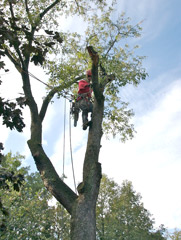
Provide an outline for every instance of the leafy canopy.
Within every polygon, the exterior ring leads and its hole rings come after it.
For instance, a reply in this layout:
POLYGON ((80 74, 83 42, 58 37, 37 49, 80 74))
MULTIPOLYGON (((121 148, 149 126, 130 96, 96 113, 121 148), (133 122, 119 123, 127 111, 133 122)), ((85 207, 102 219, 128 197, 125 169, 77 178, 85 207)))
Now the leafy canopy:
MULTIPOLYGON (((137 85, 142 80, 146 78, 145 69, 142 68, 142 63, 143 57, 135 56, 134 50, 138 47, 130 47, 127 43, 128 38, 140 37, 140 23, 133 26, 129 23, 130 19, 125 17, 124 14, 119 14, 114 10, 116 6, 116 1, 111 1, 109 5, 107 0, 77 1, 49 0, 45 2, 44 0, 37 1, 35 0, 27 1, 3 0, 0 4, 0 58, 7 57, 14 63, 14 65, 21 74, 30 74, 28 68, 30 62, 45 68, 50 77, 49 86, 54 87, 59 86, 59 96, 73 91, 76 77, 82 75, 86 69, 90 68, 91 64, 86 48, 88 46, 93 46, 99 55, 100 66, 99 71, 99 84, 105 96, 105 106, 103 128, 106 134, 112 133, 114 137, 118 133, 124 142, 127 138, 132 138, 134 130, 133 125, 129 123, 129 119, 133 116, 133 112, 127 109, 128 104, 122 101, 120 94, 120 87, 124 87, 127 84, 137 85), (65 20, 62 19, 75 15, 83 18, 85 27, 80 34, 72 31, 63 31, 65 20), (111 76, 111 81, 107 81, 107 76, 111 76)), ((4 68, 4 61, 0 60, 0 68, 4 68)))
MULTIPOLYGON (((94 46, 100 57, 99 59, 100 63, 99 72, 99 82, 104 92, 105 100, 104 120, 103 125, 104 131, 107 135, 111 132, 115 137, 117 134, 121 135, 121 140, 125 141, 128 138, 132 138, 134 130, 133 125, 129 123, 130 118, 134 115, 132 110, 127 109, 128 103, 123 102, 120 96, 120 88, 130 84, 137 86, 140 82, 146 78, 147 74, 142 66, 142 61, 144 57, 135 56, 134 52, 138 46, 136 46, 130 49, 129 45, 126 42, 128 38, 139 37, 141 29, 140 23, 132 27, 129 23, 130 18, 125 18, 124 14, 121 14, 117 19, 113 19, 114 11, 111 7, 109 11, 98 14, 90 14, 87 19, 87 27, 82 35, 75 33, 69 34, 68 38, 64 40, 66 43, 66 50, 63 55, 54 61, 49 61, 47 65, 50 74, 51 72, 50 84, 55 85, 63 84, 66 82, 71 81, 91 67, 91 62, 86 49, 87 46, 94 46), (108 76, 113 80, 107 81, 108 76)), ((68 90, 74 92, 75 85, 71 86, 68 90)), ((66 94, 67 89, 62 92, 66 94)))

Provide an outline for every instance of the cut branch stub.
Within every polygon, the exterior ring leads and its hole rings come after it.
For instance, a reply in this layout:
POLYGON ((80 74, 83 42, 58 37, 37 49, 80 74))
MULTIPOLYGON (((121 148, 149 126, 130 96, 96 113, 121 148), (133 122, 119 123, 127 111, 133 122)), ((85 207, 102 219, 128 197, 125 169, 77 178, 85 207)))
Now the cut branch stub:
POLYGON ((88 46, 87 49, 92 61, 95 66, 97 66, 99 61, 99 57, 98 53, 94 50, 92 46, 88 46))

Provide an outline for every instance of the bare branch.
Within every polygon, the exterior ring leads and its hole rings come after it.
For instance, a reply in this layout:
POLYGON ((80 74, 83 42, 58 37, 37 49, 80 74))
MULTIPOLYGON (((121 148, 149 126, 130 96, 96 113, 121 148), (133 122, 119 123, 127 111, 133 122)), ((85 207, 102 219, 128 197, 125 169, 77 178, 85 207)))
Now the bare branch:
POLYGON ((54 90, 53 88, 45 98, 44 100, 39 114, 41 120, 42 122, 44 118, 49 104, 51 100, 58 91, 58 88, 54 88, 54 90))
POLYGON ((116 36, 114 40, 112 42, 110 46, 105 55, 105 58, 107 56, 110 51, 114 46, 117 41, 116 37, 119 36, 128 37, 130 32, 132 31, 141 24, 141 23, 145 20, 141 21, 134 26, 130 28, 127 32, 120 32, 119 28, 116 24, 112 24, 117 28, 117 32, 118 31, 116 36))

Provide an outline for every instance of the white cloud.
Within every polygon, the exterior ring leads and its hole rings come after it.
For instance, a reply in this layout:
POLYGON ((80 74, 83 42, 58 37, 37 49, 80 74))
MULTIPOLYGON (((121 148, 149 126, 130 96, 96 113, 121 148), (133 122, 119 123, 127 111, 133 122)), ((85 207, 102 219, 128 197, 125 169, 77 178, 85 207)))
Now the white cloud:
POLYGON ((137 1, 133 0, 122 0, 124 1, 119 1, 118 6, 118 11, 121 12, 121 11, 125 12, 127 17, 131 17, 133 24, 133 25, 140 22, 140 21, 144 20, 143 24, 140 25, 143 27, 143 33, 142 37, 143 37, 150 41, 157 37, 160 33, 161 30, 165 27, 169 17, 170 16, 169 9, 167 6, 169 3, 169 1, 161 0, 154 0, 150 1, 142 0, 137 1))
POLYGON ((136 191, 141 193, 146 208, 154 215, 157 225, 165 224, 165 226, 170 228, 179 227, 179 218, 181 214, 176 210, 181 208, 180 202, 181 196, 180 190, 179 192, 181 178, 180 171, 181 167, 180 156, 180 150, 179 143, 181 139, 181 128, 180 121, 181 111, 180 107, 181 103, 181 98, 180 94, 181 88, 181 81, 177 80, 164 89, 165 93, 159 100, 153 111, 144 114, 140 116, 136 126, 137 133, 134 139, 124 144, 116 140, 108 141, 103 140, 103 147, 100 156, 100 160, 102 163, 103 172, 112 177, 120 184, 123 180, 127 179, 132 181, 136 191))

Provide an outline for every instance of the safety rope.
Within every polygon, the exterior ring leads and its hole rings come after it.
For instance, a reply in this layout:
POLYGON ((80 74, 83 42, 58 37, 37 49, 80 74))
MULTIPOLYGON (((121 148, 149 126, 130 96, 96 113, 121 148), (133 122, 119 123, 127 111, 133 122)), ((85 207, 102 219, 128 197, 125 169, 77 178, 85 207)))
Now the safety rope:
MULTIPOLYGON (((70 151, 71 159, 72 169, 74 184, 76 194, 77 193, 76 184, 75 177, 74 168, 73 161, 72 146, 71 131, 71 112, 70 110, 69 113, 69 133, 70 147, 70 151)), ((70 103, 70 109, 71 111, 71 101, 70 103)))
MULTIPOLYGON (((31 77, 40 82, 46 86, 51 89, 55 88, 51 86, 46 83, 37 77, 33 74, 28 71, 29 70, 26 71, 21 68, 20 69, 21 71, 27 74, 31 77)), ((62 97, 66 98, 67 100, 71 100, 72 95, 67 93, 68 92, 64 92, 62 95, 62 97), (69 95, 69 98, 66 96, 69 95)))
POLYGON ((62 178, 64 182, 65 175, 64 171, 65 163, 65 134, 66 120, 66 100, 65 98, 64 107, 64 129, 63 144, 63 163, 62 178))
MULTIPOLYGON (((77 194, 76 183, 74 170, 73 157, 72 150, 72 146, 71 129, 71 112, 70 110, 69 113, 69 136, 70 152, 71 162, 72 168, 73 178, 75 190, 75 191, 77 194)), ((65 174, 65 148, 66 136, 65 131, 66 133, 66 100, 65 98, 64 107, 64 126, 63 143, 63 163, 62 178, 64 182, 65 174)), ((71 111, 71 100, 70 102, 70 109, 71 111)))
MULTIPOLYGON (((64 106, 64 127, 63 144, 63 168, 62 179, 64 182, 65 174, 65 168, 64 170, 65 166, 65 143, 66 137, 65 139, 66 134, 65 136, 66 126, 66 99, 65 97, 64 106)), ((77 193, 75 177, 73 161, 72 147, 71 134, 71 111, 68 112, 70 112, 69 115, 69 133, 70 147, 71 161, 73 176, 75 191, 77 193)), ((64 210, 62 204, 61 206, 61 239, 63 240, 64 226, 64 210)), ((70 103, 70 111, 71 109, 71 101, 69 101, 70 103)))
MULTIPOLYGON (((31 73, 28 71, 27 70, 28 75, 40 82, 45 85, 49 88, 52 89, 53 87, 44 82, 31 73)), ((21 70, 25 72, 22 68, 21 70)))
MULTIPOLYGON (((66 128, 65 130, 66 122, 66 100, 65 98, 64 105, 64 128, 63 143, 63 161, 62 176, 62 180, 64 183, 65 175, 64 171, 65 163, 65 132, 66 128)), ((61 239, 63 240, 63 236, 64 222, 64 210, 62 204, 61 207, 61 239)))

